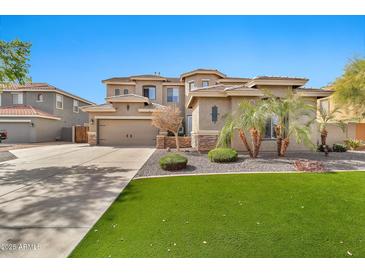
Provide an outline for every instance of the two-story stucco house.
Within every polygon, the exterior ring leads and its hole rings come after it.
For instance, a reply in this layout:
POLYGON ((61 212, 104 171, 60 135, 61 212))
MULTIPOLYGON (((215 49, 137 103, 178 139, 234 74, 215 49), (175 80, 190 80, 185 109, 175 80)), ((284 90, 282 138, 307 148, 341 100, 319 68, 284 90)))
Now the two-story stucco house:
POLYGON ((31 83, 24 85, 12 85, 4 87, 0 93, 0 130, 7 131, 8 139, 3 143, 21 143, 40 142, 60 140, 71 141, 71 128, 75 125, 83 125, 88 122, 88 115, 80 110, 80 107, 94 104, 92 102, 55 87, 46 83, 31 83))
POLYGON ((344 140, 349 139, 355 139, 365 141, 365 118, 359 117, 351 106, 347 106, 338 105, 335 100, 334 95, 319 99, 318 100, 318 109, 324 109, 328 113, 337 110, 334 114, 334 118, 332 122, 330 122, 327 128, 328 131, 327 142, 331 144, 336 143, 343 143, 344 140), (345 130, 343 130, 336 124, 335 120, 340 121, 340 120, 346 124, 345 130))
MULTIPOLYGON (((154 145, 159 131, 151 125, 151 115, 154 109, 163 105, 175 104, 180 107, 184 117, 182 133, 191 137, 192 147, 202 150, 208 150, 214 147, 220 130, 224 123, 225 114, 234 112, 241 100, 257 100, 265 97, 264 91, 268 90, 279 98, 287 96, 288 92, 294 92, 299 94, 316 107, 317 99, 329 96, 332 92, 327 90, 317 89, 308 89, 303 87, 309 79, 292 77, 276 77, 262 76, 253 78, 229 77, 217 70, 207 69, 198 69, 182 74, 177 78, 165 77, 158 75, 141 75, 126 77, 116 77, 101 81, 106 85, 106 104, 85 107, 81 109, 89 113, 89 124, 90 128, 89 139, 91 144, 108 145, 154 145)), ((274 138, 273 122, 269 120, 262 150, 275 150, 276 146, 274 138)), ((231 146, 239 150, 245 150, 236 135, 231 146)), ((295 150, 308 149, 301 145, 292 144, 289 148, 295 150)), ((313 142, 317 141, 317 129, 313 124, 312 133, 313 142)), ((312 117, 316 115, 315 110, 312 117)))

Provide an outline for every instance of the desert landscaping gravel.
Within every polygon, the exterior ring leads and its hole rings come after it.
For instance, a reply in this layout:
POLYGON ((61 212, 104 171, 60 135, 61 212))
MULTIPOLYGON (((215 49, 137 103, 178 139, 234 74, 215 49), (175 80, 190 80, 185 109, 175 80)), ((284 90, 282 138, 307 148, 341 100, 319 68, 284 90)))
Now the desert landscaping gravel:
POLYGON ((157 149, 139 171, 135 177, 144 177, 165 175, 188 174, 211 173, 240 172, 275 172, 296 171, 293 164, 295 160, 304 160, 319 161, 323 163, 325 171, 344 170, 365 170, 365 151, 359 152, 348 152, 340 153, 334 152, 330 153, 328 157, 325 157, 324 153, 314 152, 288 152, 286 157, 277 157, 275 153, 261 153, 257 159, 250 159, 248 155, 240 154, 237 162, 231 163, 213 163, 209 161, 206 153, 200 153, 196 151, 184 151, 180 153, 188 158, 188 165, 186 169, 178 171, 168 171, 162 170, 159 166, 159 159, 168 152, 162 149, 157 149))

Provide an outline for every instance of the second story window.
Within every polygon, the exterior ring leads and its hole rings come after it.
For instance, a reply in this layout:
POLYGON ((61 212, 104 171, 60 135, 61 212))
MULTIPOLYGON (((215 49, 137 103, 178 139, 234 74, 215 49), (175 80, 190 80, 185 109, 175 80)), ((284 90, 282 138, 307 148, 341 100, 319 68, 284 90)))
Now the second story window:
POLYGON ((167 102, 173 102, 178 103, 179 101, 179 92, 178 88, 167 88, 167 102))
POLYGON ((156 100, 156 87, 154 86, 144 86, 143 89, 143 96, 148 98, 152 100, 156 100))
POLYGON ((129 93, 128 89, 124 89, 124 93, 125 95, 129 93))
POLYGON ((115 96, 119 96, 120 94, 120 89, 118 88, 114 90, 114 94, 115 96))
POLYGON ((202 80, 202 87, 208 87, 209 85, 209 79, 206 79, 202 80))
POLYGON ((73 112, 78 113, 79 113, 79 101, 77 100, 73 100, 73 112))
POLYGON ((56 108, 59 109, 63 109, 63 96, 59 94, 56 94, 56 108))
POLYGON ((14 105, 19 104, 23 104, 23 93, 12 93, 12 102, 14 105))
POLYGON ((36 101, 39 102, 43 102, 43 94, 37 94, 37 98, 36 101))
POLYGON ((189 91, 193 91, 191 90, 195 89, 195 82, 193 81, 191 81, 188 83, 189 91))

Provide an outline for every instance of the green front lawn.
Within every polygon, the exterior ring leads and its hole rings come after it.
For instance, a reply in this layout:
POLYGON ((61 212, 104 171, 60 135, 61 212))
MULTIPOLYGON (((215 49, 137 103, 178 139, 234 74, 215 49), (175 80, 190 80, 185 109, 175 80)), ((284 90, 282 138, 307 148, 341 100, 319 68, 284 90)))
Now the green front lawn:
POLYGON ((72 253, 70 257, 365 257, 365 172, 346 172, 342 173, 308 174, 255 174, 170 177, 133 180, 72 253))

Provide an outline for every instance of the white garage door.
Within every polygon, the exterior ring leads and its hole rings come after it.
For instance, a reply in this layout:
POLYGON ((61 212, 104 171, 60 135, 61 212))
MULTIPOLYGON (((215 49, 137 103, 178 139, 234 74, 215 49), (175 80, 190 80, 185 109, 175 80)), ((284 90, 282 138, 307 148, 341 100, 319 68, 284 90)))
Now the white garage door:
POLYGON ((158 129, 151 125, 151 120, 98 120, 98 135, 99 145, 120 146, 155 146, 156 140, 156 136, 158 133, 158 129))
POLYGON ((30 135, 31 127, 29 122, 0 122, 0 130, 4 130, 7 131, 7 135, 8 139, 7 140, 3 140, 3 143, 28 143, 32 141, 30 135))

